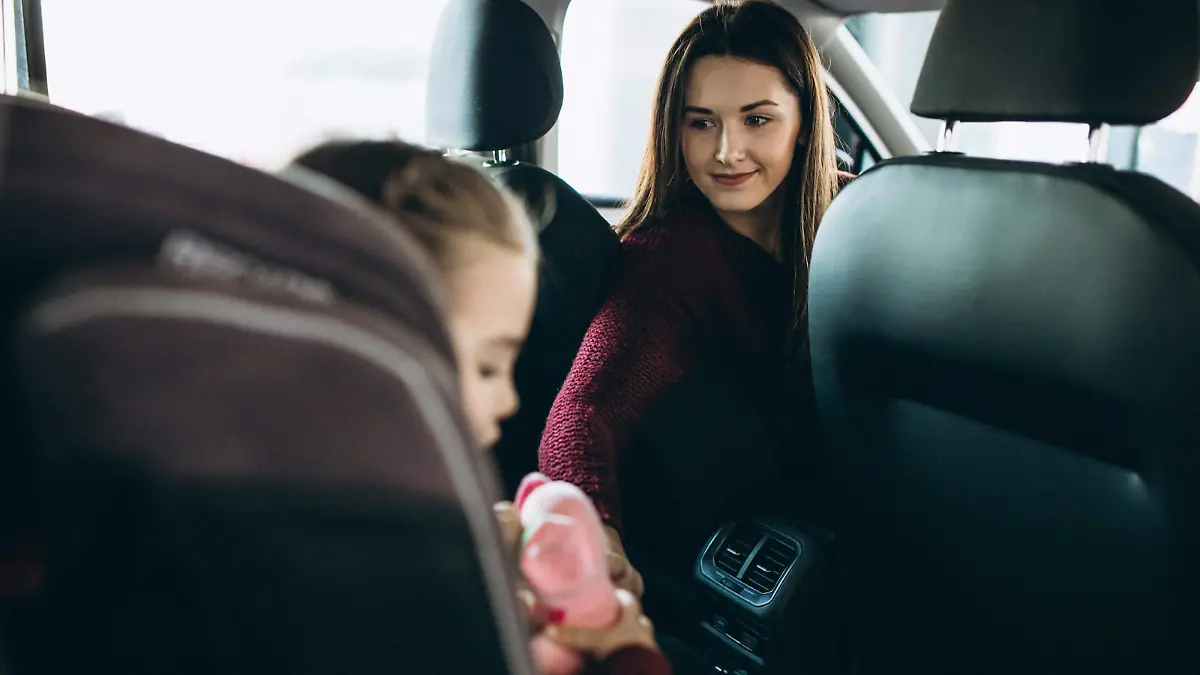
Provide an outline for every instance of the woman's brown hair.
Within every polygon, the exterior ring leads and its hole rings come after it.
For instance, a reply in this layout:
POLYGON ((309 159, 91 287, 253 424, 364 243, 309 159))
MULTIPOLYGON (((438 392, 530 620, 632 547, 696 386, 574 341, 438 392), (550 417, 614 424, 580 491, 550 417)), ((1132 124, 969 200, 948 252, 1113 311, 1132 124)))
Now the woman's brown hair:
POLYGON ((684 97, 691 69, 698 60, 709 55, 747 59, 779 70, 799 100, 803 127, 789 174, 785 181, 779 250, 793 269, 793 318, 791 337, 795 346, 805 343, 808 272, 817 226, 838 188, 835 141, 831 107, 818 51, 807 31, 789 11, 768 0, 721 1, 700 13, 684 30, 671 47, 657 85, 652 126, 634 194, 616 231, 624 238, 642 226, 679 210, 708 203, 687 176, 681 149, 681 128, 684 116, 684 97))
POLYGON ((295 159, 292 163, 322 174, 352 189, 398 218, 430 252, 444 277, 450 277, 458 264, 456 239, 465 236, 475 236, 501 247, 535 256, 537 252, 536 233, 522 203, 506 189, 494 184, 480 171, 462 162, 450 159, 433 150, 394 140, 331 141, 308 150, 295 159))

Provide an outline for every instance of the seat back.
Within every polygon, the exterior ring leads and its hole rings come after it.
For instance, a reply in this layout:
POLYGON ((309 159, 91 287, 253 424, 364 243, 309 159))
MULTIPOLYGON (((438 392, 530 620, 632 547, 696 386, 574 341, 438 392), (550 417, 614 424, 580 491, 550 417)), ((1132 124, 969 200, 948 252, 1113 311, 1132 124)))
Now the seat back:
MULTIPOLYGON (((539 293, 530 335, 515 369, 515 380, 522 409, 504 424, 495 454, 506 484, 513 491, 523 476, 537 467, 537 449, 549 410, 571 366, 589 324, 605 299, 619 248, 619 241, 604 217, 573 188, 552 173, 528 162, 478 159, 485 172, 523 197, 540 222, 541 259, 539 293)), ((450 0, 440 19, 432 52, 428 85, 428 139, 437 147, 484 152, 505 151, 536 142, 555 125, 563 102, 563 81, 557 48, 549 29, 535 11, 522 0, 450 0)))
POLYGON ((525 632, 490 511, 496 480, 468 449, 432 267, 412 238, 335 185, 304 173, 280 179, 131 130, 46 106, 8 98, 0 100, 4 175, 0 180, 0 318, 6 347, 0 360, 4 420, 1 553, 37 554, 38 577, 2 599, 5 656, 14 675, 108 669, 129 673, 530 673, 525 632))
MULTIPOLYGON (((1157 179, 1093 163, 1056 165, 977 158, 944 152, 887 161, 854 180, 835 200, 822 223, 813 254, 810 294, 810 335, 819 423, 843 501, 840 552, 846 596, 866 671, 1091 673, 1196 672, 1194 651, 1185 649, 1197 610, 1197 535, 1200 531, 1200 406, 1200 207, 1157 179)), ((1190 95, 1200 63, 1200 17, 1194 0, 1148 2, 1136 11, 1071 0, 949 1, 938 22, 913 103, 913 112, 947 120, 1148 124, 1170 113, 1190 95)))

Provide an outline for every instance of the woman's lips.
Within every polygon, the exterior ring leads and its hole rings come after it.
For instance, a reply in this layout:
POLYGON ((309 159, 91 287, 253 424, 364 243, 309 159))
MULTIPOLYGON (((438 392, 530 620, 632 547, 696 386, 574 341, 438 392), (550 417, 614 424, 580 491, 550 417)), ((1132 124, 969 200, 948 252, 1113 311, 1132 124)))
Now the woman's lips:
POLYGON ((755 175, 757 171, 732 174, 714 174, 713 177, 718 183, 728 186, 734 186, 739 185, 745 182, 755 175))

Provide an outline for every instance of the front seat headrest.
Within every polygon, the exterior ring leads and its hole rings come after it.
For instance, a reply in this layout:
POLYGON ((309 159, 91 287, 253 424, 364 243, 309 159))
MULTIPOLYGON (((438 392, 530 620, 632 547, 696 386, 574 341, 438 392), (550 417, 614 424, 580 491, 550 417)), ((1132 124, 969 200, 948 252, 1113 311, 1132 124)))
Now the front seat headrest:
POLYGON ((536 141, 548 132, 556 122, 563 103, 563 80, 557 48, 549 30, 539 15, 521 0, 452 0, 443 11, 434 40, 428 80, 427 113, 427 140, 435 147, 482 151, 508 149, 536 141))
POLYGON ((1135 4, 1081 0, 948 0, 935 28, 910 109, 921 117, 969 122, 1013 121, 1143 125, 1158 121, 1178 109, 1189 96, 1200 75, 1200 4, 1193 0, 1152 0, 1135 4))

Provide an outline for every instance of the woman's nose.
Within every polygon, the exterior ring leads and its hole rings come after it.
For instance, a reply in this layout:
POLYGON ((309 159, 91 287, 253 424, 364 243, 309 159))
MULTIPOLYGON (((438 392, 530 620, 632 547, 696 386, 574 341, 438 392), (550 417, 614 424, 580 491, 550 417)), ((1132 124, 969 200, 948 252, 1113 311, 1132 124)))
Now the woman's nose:
POLYGON ((727 126, 723 127, 719 137, 715 159, 722 164, 732 164, 742 158, 743 153, 741 136, 736 126, 727 126))

